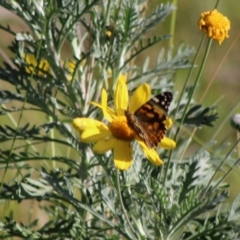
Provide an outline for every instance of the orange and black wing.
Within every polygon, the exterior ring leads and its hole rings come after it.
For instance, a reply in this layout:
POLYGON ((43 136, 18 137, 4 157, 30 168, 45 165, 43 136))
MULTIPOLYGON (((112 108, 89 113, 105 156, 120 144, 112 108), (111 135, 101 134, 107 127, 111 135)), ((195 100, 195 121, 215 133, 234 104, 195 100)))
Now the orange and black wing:
POLYGON ((133 115, 127 112, 126 116, 130 125, 136 133, 140 139, 144 141, 149 148, 157 146, 158 144, 165 135, 166 129, 164 121, 166 120, 166 116, 168 112, 170 104, 173 98, 172 93, 170 92, 164 92, 154 97, 144 104, 138 109, 136 111, 133 115))

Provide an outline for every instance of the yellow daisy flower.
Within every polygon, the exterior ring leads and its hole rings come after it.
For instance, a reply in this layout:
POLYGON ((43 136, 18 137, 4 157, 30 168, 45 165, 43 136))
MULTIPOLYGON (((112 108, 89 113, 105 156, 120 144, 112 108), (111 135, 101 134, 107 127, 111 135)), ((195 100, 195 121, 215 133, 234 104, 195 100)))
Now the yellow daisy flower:
POLYGON ((42 76, 47 73, 45 72, 50 72, 50 66, 46 59, 42 59, 38 62, 37 63, 36 57, 32 54, 24 54, 24 56, 23 57, 26 63, 30 65, 28 66, 26 66, 25 69, 27 73, 32 74, 30 73, 37 74, 40 76, 42 76), (38 69, 36 72, 36 68, 38 69), (44 71, 41 71, 42 70, 44 71))
MULTIPOLYGON (((34 74, 38 74, 38 76, 43 76, 47 73, 46 72, 50 73, 50 66, 47 60, 45 59, 40 59, 40 61, 38 63, 34 54, 24 54, 24 57, 23 57, 28 66, 25 67, 26 72, 30 74, 32 73, 34 74), (36 72, 36 67, 39 70, 37 71, 36 72), (42 70, 44 71, 41 71, 42 70)), ((63 61, 62 59, 61 64, 63 65, 67 72, 67 78, 70 82, 72 79, 74 70, 76 66, 76 62, 75 60, 71 61, 72 60, 63 61)))
POLYGON ((219 44, 220 46, 224 39, 229 37, 228 32, 230 29, 230 22, 227 17, 224 16, 215 9, 212 11, 205 12, 201 14, 201 17, 198 22, 198 25, 201 31, 205 32, 207 36, 219 42, 219 44))
POLYGON ((62 60, 62 65, 63 63, 65 70, 66 68, 68 75, 67 73, 67 78, 70 82, 72 80, 74 71, 76 66, 76 62, 74 59, 73 61, 69 61, 63 62, 62 60))
MULTIPOLYGON (((111 109, 107 106, 107 93, 105 89, 102 90, 101 103, 91 103, 102 109, 104 117, 109 123, 109 125, 94 119, 86 118, 75 118, 73 121, 73 126, 80 131, 81 135, 80 136, 81 141, 87 143, 94 142, 93 151, 99 154, 102 154, 109 150, 113 149, 113 158, 116 168, 123 170, 127 170, 133 164, 131 141, 136 139, 144 153, 149 160, 156 165, 162 165, 163 163, 156 151, 153 148, 149 149, 146 144, 142 141, 128 124, 125 112, 128 108, 129 113, 134 113, 139 107, 150 99, 151 90, 149 84, 143 84, 138 87, 134 93, 129 103, 129 99, 127 86, 124 79, 120 78, 117 82, 114 94, 114 104, 115 110, 111 109)), ((175 147, 176 143, 172 140, 166 137, 164 137, 158 145, 170 150, 175 147)), ((171 119, 166 119, 166 128, 170 128, 172 123, 171 119)))

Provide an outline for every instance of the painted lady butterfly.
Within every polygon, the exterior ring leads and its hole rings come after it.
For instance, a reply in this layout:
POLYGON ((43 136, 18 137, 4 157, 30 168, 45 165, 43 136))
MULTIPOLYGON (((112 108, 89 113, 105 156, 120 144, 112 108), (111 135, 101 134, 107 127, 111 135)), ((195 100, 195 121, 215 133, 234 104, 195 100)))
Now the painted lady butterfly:
POLYGON ((164 122, 166 119, 170 104, 173 98, 172 92, 164 92, 158 95, 157 95, 144 104, 139 108, 132 114, 128 111, 125 111, 125 115, 126 115, 129 126, 133 129, 139 138, 144 141, 146 145, 150 148, 156 147, 164 136, 167 130, 164 122))

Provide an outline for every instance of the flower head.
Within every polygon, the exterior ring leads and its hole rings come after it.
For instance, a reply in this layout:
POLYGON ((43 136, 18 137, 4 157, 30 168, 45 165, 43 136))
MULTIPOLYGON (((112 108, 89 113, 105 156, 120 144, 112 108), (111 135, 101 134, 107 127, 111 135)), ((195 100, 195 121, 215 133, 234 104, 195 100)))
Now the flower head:
MULTIPOLYGON (((30 74, 35 74, 39 76, 43 76, 47 73, 51 74, 51 70, 49 62, 46 59, 42 58, 38 61, 37 60, 34 54, 30 54, 26 53, 28 54, 24 54, 24 59, 27 64, 27 65, 25 68, 26 72, 30 74)), ((72 80, 74 71, 76 66, 76 61, 74 60, 67 60, 65 61, 61 60, 61 63, 64 67, 67 72, 67 78, 70 82, 72 80)))
MULTIPOLYGON (((107 108, 107 93, 105 89, 102 90, 101 103, 91 103, 93 104, 101 109, 105 118, 109 123, 108 125, 96 120, 88 118, 75 118, 73 121, 73 126, 81 132, 80 138, 85 143, 94 142, 93 151, 99 154, 101 154, 109 150, 113 149, 113 158, 116 168, 123 170, 127 170, 132 164, 132 150, 131 141, 137 140, 146 157, 153 163, 157 165, 162 165, 163 163, 156 151, 152 148, 148 148, 144 141, 139 138, 137 133, 129 126, 127 119, 125 115, 126 110, 133 114, 138 108, 149 100, 151 91, 149 84, 142 84, 137 88, 129 103, 128 89, 125 80, 119 77, 114 94, 114 103, 115 109, 107 108)), ((159 145, 167 149, 171 149, 175 147, 176 143, 172 140, 164 136, 159 145)), ((170 128, 172 124, 171 119, 166 119, 166 129, 170 128)))
POLYGON ((201 17, 198 22, 199 29, 206 33, 207 36, 215 40, 216 40, 221 44, 224 39, 229 37, 228 32, 230 29, 230 22, 227 17, 224 16, 215 9, 212 11, 205 12, 201 14, 201 17))
POLYGON ((25 68, 26 72, 30 74, 39 74, 37 75, 42 76, 48 72, 50 72, 50 66, 46 59, 40 59, 39 63, 34 55, 32 54, 24 54, 24 59, 27 64, 28 64, 25 68), (37 68, 37 72, 36 70, 37 68))
POLYGON ((70 82, 73 78, 73 74, 76 67, 76 62, 75 60, 71 61, 69 60, 67 61, 63 61, 65 62, 61 61, 61 62, 66 70, 67 72, 67 78, 70 82))

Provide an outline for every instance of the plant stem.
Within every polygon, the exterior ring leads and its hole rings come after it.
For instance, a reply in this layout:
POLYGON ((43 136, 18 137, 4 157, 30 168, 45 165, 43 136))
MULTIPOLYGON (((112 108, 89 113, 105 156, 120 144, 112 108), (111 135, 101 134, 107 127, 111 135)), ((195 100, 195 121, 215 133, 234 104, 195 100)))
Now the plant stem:
POLYGON ((120 202, 123 212, 124 215, 128 224, 129 224, 129 226, 134 235, 137 237, 136 231, 134 229, 131 223, 125 208, 123 202, 121 192, 119 177, 119 170, 116 170, 117 174, 117 188, 120 202))

